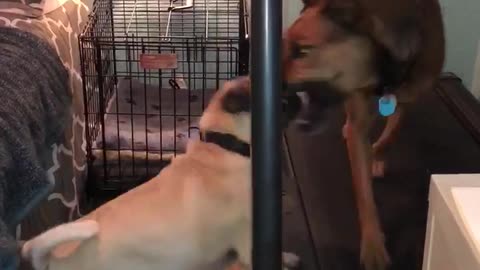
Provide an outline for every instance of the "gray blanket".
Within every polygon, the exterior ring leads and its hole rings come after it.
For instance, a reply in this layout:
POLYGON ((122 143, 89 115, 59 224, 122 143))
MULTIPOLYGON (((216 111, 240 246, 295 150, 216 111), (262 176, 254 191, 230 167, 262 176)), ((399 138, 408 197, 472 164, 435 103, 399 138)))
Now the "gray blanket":
POLYGON ((5 270, 15 269, 17 259, 15 255, 16 247, 14 232, 16 225, 41 201, 52 191, 53 183, 47 178, 47 168, 51 166, 51 145, 60 139, 63 133, 64 125, 70 112, 71 95, 68 83, 68 73, 60 61, 58 55, 48 43, 31 34, 8 28, 0 28, 0 269, 5 270))

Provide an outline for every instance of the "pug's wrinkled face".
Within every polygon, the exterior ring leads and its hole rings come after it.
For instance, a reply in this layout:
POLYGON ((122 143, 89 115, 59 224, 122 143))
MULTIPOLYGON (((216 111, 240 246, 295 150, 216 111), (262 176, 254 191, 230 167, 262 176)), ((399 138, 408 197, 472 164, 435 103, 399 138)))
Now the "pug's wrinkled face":
MULTIPOLYGON (((239 76, 224 83, 220 89, 215 93, 201 117, 200 122, 200 128, 202 132, 211 131, 219 132, 233 135, 247 143, 251 143, 251 82, 249 76, 239 76)), ((280 117, 283 127, 287 126, 292 119, 294 119, 300 109, 300 100, 295 96, 294 98, 288 97, 283 97, 283 110, 280 117)))
POLYGON ((219 132, 233 135, 245 142, 250 143, 251 139, 251 85, 249 77, 245 76, 240 76, 224 83, 222 86, 213 96, 202 116, 199 124, 202 132, 209 131, 219 132))

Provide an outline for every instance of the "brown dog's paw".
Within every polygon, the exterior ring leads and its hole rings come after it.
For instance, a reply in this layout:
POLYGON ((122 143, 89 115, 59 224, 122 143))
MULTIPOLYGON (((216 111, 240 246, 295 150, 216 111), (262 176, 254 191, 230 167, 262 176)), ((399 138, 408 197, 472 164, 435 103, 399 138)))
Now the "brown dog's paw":
POLYGON ((384 177, 385 173, 385 161, 381 159, 378 159, 374 158, 372 162, 372 176, 375 178, 384 177))
POLYGON ((362 237, 361 250, 361 262, 365 270, 385 270, 390 264, 390 258, 385 246, 383 234, 379 233, 372 232, 368 233, 362 237))
POLYGON ((286 270, 298 269, 300 268, 301 260, 299 256, 293 253, 287 252, 283 252, 282 255, 283 269, 286 270))
POLYGON ((372 147, 372 176, 375 178, 380 178, 385 176, 385 169, 386 165, 384 151, 375 144, 373 144, 372 147))
POLYGON ((342 135, 345 140, 346 140, 351 136, 352 128, 350 122, 347 120, 343 126, 342 129, 342 135))

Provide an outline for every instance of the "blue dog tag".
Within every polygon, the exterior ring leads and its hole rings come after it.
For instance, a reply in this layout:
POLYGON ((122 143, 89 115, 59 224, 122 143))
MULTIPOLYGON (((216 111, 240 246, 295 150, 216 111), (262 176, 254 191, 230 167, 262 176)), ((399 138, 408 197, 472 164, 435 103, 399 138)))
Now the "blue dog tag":
POLYGON ((381 97, 378 102, 379 110, 380 114, 385 117, 392 115, 395 111, 397 103, 397 101, 395 95, 391 94, 389 94, 381 97))

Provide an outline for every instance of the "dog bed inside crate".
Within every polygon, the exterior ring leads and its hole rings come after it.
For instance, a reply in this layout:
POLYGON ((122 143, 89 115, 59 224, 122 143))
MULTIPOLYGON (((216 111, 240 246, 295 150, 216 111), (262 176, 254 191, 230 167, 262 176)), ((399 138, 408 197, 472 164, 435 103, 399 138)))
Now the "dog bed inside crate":
POLYGON ((145 84, 136 79, 124 78, 119 80, 117 89, 108 103, 105 116, 104 137, 101 131, 96 139, 94 149, 97 160, 103 160, 104 152, 108 163, 117 163, 121 159, 136 163, 146 159, 168 161, 176 153, 184 152, 187 141, 191 138, 199 138, 198 124, 201 113, 215 91, 215 89, 197 90, 162 88, 158 85, 145 84))

